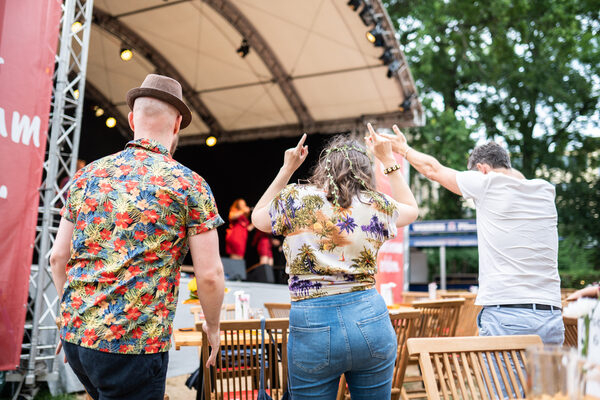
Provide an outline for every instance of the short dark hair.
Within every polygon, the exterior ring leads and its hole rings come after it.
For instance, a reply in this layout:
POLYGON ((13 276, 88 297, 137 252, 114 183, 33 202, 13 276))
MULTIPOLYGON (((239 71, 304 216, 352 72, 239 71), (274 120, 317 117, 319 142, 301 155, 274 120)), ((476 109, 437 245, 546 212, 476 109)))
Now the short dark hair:
POLYGON ((494 142, 489 142, 474 148, 469 157, 467 166, 469 170, 475 170, 478 163, 484 163, 489 165, 493 168, 511 168, 510 158, 506 150, 498 144, 494 142))

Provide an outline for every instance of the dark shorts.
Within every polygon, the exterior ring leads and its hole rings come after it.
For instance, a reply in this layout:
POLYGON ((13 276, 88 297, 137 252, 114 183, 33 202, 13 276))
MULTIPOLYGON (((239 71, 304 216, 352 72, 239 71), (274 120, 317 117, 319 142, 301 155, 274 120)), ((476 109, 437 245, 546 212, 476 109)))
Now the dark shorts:
POLYGON ((107 353, 82 347, 68 342, 63 341, 63 346, 68 362, 90 396, 95 400, 118 400, 122 399, 135 400, 163 400, 165 389, 168 360, 168 351, 154 354, 123 354, 107 353))

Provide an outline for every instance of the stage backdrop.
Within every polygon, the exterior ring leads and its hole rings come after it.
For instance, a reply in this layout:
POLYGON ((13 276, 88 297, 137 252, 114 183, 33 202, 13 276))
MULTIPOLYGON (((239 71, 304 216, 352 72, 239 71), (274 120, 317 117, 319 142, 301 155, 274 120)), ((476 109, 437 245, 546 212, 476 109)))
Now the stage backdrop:
POLYGON ((0 0, 0 370, 14 370, 19 364, 24 328, 28 290, 28 281, 32 259, 40 185, 42 175, 50 107, 55 54, 57 46, 61 11, 61 0, 0 0))
MULTIPOLYGON (((404 282, 405 244, 405 240, 404 229, 400 228, 397 236, 393 239, 385 242, 378 252, 377 265, 378 271, 376 277, 376 286, 379 291, 381 283, 388 283, 392 282, 397 285, 392 289, 394 303, 398 303, 402 302, 402 295, 404 282)), ((391 190, 388 179, 383 173, 383 166, 377 159, 375 168, 376 174, 377 190, 384 193, 391 195, 391 190)), ((395 154, 396 159, 398 164, 404 167, 398 172, 393 172, 405 174, 405 162, 402 156, 395 154)))

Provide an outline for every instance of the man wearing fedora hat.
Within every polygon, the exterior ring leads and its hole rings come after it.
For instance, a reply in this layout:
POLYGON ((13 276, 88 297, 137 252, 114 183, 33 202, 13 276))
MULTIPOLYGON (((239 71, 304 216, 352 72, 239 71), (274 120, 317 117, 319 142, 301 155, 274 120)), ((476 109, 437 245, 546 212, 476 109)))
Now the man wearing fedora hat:
POLYGON ((50 259, 54 283, 62 299, 59 321, 60 338, 67 360, 89 394, 95 399, 163 399, 173 319, 176 307, 181 264, 188 250, 191 254, 198 287, 198 294, 206 319, 205 330, 212 348, 208 363, 213 365, 219 348, 219 318, 224 292, 224 276, 218 250, 218 236, 215 228, 222 224, 210 187, 201 177, 172 158, 179 132, 191 123, 191 112, 182 99, 181 86, 176 80, 151 73, 140 86, 127 92, 127 103, 131 110, 128 117, 134 137, 121 152, 102 158, 81 169, 73 178, 50 259))

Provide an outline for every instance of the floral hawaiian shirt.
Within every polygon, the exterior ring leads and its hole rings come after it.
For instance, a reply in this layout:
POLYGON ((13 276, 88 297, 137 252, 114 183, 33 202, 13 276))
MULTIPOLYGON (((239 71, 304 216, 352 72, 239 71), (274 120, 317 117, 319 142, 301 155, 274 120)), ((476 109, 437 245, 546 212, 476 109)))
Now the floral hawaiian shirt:
POLYGON ((377 253, 383 243, 397 235, 396 221, 398 217, 398 211, 395 200, 384 194, 376 192, 362 192, 360 198, 356 197, 349 208, 338 208, 327 200, 325 191, 312 185, 287 185, 275 198, 270 205, 270 212, 273 234, 285 236, 283 249, 287 262, 286 272, 290 275, 289 286, 292 301, 374 288, 377 253))
POLYGON ((132 354, 163 352, 169 350, 172 326, 177 300, 181 264, 189 248, 187 237, 216 228, 223 223, 208 185, 200 176, 173 159, 165 147, 153 140, 139 139, 128 143, 125 150, 98 160, 81 169, 73 178, 65 207, 61 211, 62 216, 75 224, 70 259, 67 265, 67 279, 61 305, 62 325, 60 333, 62 339, 81 346, 106 352, 132 354))

